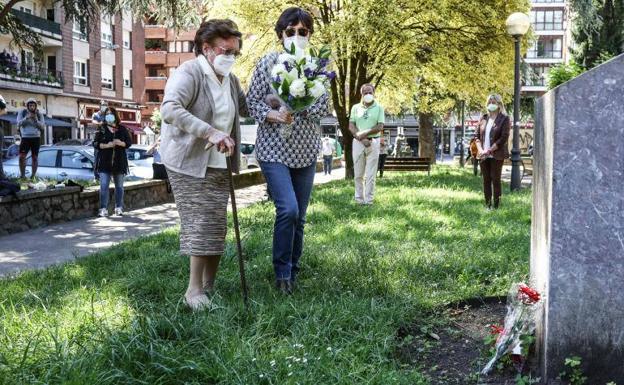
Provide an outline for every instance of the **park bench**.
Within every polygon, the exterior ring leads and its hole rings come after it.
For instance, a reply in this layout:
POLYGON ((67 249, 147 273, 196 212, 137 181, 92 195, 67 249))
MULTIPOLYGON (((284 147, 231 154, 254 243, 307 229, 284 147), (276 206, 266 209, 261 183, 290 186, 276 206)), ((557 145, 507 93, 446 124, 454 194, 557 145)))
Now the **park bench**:
POLYGON ((385 162, 384 171, 427 171, 428 175, 430 175, 431 166, 431 162, 429 158, 409 157, 402 158, 392 157, 388 157, 385 162))
MULTIPOLYGON (((521 158, 520 168, 522 177, 529 175, 533 175, 533 158, 530 156, 526 155, 522 155, 521 158)), ((507 157, 504 162, 505 167, 506 166, 511 166, 512 164, 511 159, 507 157)))

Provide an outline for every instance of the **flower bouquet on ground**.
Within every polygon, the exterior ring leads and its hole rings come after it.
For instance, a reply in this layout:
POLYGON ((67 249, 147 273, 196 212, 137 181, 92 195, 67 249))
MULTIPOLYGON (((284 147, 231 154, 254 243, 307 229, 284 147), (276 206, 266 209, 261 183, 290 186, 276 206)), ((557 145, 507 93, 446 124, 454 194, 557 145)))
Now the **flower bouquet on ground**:
POLYGON ((522 283, 513 285, 508 296, 507 305, 507 312, 504 323, 504 327, 491 326, 493 334, 497 334, 495 346, 495 352, 492 358, 481 372, 482 376, 490 373, 499 359, 507 354, 511 354, 511 358, 517 370, 522 371, 530 343, 533 339, 533 333, 535 329, 535 314, 538 308, 537 304, 540 302, 540 294, 535 290, 522 283))
MULTIPOLYGON (((327 67, 330 61, 331 50, 325 45, 319 50, 312 48, 308 54, 301 50, 296 49, 293 43, 290 51, 279 55, 277 63, 271 70, 272 88, 282 103, 280 110, 294 113, 302 111, 312 105, 327 91, 330 81, 334 79, 335 75, 334 71, 327 71, 327 67)), ((280 133, 284 138, 288 138, 292 132, 293 123, 281 125, 280 133)))

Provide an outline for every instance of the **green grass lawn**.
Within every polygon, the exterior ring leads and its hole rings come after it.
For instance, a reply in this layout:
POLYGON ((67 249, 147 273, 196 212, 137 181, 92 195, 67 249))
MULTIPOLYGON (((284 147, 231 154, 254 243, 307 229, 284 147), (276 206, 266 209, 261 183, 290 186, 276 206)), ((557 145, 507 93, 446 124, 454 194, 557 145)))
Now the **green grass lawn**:
POLYGON ((432 321, 431 311, 451 303, 475 297, 505 294, 510 283, 527 276, 530 235, 530 191, 504 196, 501 210, 487 213, 482 204, 480 179, 464 171, 439 166, 429 178, 426 174, 388 174, 377 183, 376 204, 368 208, 353 203, 353 185, 345 181, 315 187, 309 212, 299 289, 292 297, 279 296, 273 288, 271 257, 273 205, 265 202, 240 211, 250 293, 250 311, 245 311, 241 299, 232 230, 228 236, 228 245, 217 282, 216 311, 193 314, 180 302, 187 283, 188 261, 178 255, 177 229, 119 245, 77 262, 0 281, 0 384, 423 384, 428 383, 416 368, 402 366, 395 358, 398 328, 422 320, 423 326, 432 321))

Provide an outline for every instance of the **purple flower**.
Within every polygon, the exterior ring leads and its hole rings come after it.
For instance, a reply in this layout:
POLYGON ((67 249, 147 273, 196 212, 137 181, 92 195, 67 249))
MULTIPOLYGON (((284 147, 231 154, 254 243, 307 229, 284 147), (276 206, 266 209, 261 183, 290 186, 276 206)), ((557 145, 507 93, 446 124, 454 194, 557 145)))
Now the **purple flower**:
POLYGON ((329 61, 328 59, 322 58, 323 59, 319 59, 318 64, 319 68, 324 68, 328 65, 329 61))
POLYGON ((287 72, 290 72, 292 68, 290 63, 288 61, 284 61, 284 63, 283 64, 286 69, 287 72))
POLYGON ((288 100, 290 103, 293 99, 294 101, 294 97, 291 95, 288 96, 288 100))
POLYGON ((336 75, 335 71, 330 71, 332 72, 327 73, 327 75, 330 80, 334 80, 336 76, 336 75))
POLYGON ((273 80, 275 82, 280 83, 281 81, 281 80, 280 76, 276 76, 273 80))
POLYGON ((308 68, 307 67, 304 71, 304 76, 305 74, 306 78, 310 78, 314 76, 314 71, 313 71, 308 68))

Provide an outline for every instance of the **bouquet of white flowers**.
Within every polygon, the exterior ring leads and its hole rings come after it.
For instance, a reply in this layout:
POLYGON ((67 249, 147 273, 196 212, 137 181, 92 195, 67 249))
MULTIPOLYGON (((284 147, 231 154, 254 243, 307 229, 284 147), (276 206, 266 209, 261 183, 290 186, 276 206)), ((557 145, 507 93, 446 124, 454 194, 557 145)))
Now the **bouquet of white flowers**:
MULTIPOLYGON (((277 63, 272 69, 271 74, 273 90, 280 99, 284 108, 290 112, 299 112, 310 106, 327 91, 330 81, 335 78, 335 72, 326 70, 331 53, 329 47, 325 46, 318 51, 312 47, 308 56, 301 50, 296 50, 293 43, 290 52, 279 55, 277 63)), ((282 136, 289 137, 292 131, 292 125, 284 124, 281 130, 282 136)))

